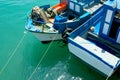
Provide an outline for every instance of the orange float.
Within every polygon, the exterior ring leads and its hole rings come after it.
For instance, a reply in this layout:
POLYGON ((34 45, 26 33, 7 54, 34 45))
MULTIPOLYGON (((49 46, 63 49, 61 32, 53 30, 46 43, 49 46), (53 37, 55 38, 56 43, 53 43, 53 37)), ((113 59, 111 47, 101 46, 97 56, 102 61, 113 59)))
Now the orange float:
POLYGON ((67 6, 68 5, 64 3, 60 3, 52 7, 54 9, 59 13, 64 10, 65 10, 67 6))

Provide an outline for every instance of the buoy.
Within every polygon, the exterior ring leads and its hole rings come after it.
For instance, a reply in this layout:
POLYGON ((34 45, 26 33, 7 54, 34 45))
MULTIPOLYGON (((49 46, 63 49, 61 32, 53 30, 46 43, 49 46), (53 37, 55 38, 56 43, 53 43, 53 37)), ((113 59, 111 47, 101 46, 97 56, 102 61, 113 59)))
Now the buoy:
POLYGON ((61 4, 58 4, 52 7, 53 9, 54 10, 58 12, 56 13, 59 13, 64 10, 66 9, 67 5, 68 4, 63 3, 59 3, 61 4))

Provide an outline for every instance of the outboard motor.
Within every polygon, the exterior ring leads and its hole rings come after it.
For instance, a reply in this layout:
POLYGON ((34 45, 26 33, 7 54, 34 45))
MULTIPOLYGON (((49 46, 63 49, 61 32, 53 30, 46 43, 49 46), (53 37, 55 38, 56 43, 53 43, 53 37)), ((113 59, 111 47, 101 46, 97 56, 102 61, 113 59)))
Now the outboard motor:
POLYGON ((63 42, 67 44, 68 43, 68 39, 67 39, 69 35, 73 30, 71 28, 67 28, 62 34, 63 42))

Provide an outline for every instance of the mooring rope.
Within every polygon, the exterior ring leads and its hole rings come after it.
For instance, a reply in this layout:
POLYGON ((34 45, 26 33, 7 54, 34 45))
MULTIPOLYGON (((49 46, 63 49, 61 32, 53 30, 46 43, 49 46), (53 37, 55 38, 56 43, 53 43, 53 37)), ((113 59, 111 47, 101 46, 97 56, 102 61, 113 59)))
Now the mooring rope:
POLYGON ((110 73, 115 73, 113 71, 114 69, 110 71, 106 79, 106 80, 110 80, 108 79, 113 75, 110 73))
POLYGON ((44 53, 38 64, 28 79, 29 80, 31 80, 32 77, 41 63, 47 54, 47 53, 54 41, 57 36, 58 33, 56 33, 56 34, 51 42, 44 53))
POLYGON ((21 38, 19 42, 13 51, 12 53, 11 51, 11 54, 7 61, 3 67, 0 71, 0 76, 5 69, 11 60, 12 58, 15 54, 15 53, 19 47, 20 45, 23 41, 23 40, 25 37, 27 33, 27 31, 24 31, 24 34, 21 38))

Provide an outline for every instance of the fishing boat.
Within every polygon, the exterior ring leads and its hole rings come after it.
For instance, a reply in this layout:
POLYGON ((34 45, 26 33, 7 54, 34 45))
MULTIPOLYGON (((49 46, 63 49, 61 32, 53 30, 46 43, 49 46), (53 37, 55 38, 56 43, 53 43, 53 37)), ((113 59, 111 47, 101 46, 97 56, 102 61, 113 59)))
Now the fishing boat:
POLYGON ((70 52, 81 60, 95 70, 96 70, 104 75, 108 78, 114 74, 120 75, 120 40, 120 0, 109 0, 105 2, 102 9, 100 10, 92 17, 83 24, 76 29, 72 32, 71 33, 69 37, 68 44, 69 50, 70 52), (118 72, 119 74, 117 74, 118 72))
POLYGON ((101 0, 60 0, 60 3, 57 4, 53 6, 48 5, 38 6, 33 7, 31 11, 27 14, 27 21, 25 26, 26 30, 27 30, 34 34, 39 40, 43 42, 47 41, 56 40, 60 40, 66 38, 66 34, 70 33, 71 31, 75 29, 80 25, 87 20, 93 15, 102 7, 102 3, 101 0))

